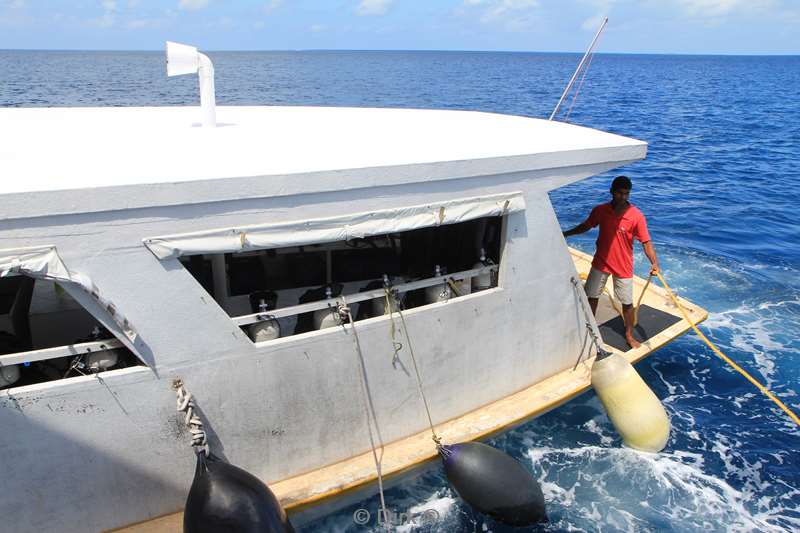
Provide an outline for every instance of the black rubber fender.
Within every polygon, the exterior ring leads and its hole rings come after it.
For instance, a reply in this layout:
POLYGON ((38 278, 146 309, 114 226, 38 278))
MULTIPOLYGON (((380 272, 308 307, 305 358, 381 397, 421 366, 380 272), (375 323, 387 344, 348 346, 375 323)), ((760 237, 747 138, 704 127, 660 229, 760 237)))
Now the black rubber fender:
POLYGON ((461 498, 478 511, 491 517, 502 523, 513 526, 528 526, 547 521, 544 497, 539 483, 521 463, 505 453, 491 446, 477 442, 470 442, 442 446, 440 452, 448 480, 461 498))
POLYGON ((201 453, 197 457, 197 462, 194 479, 188 495, 184 512, 183 529, 184 533, 294 533, 294 530, 278 500, 267 485, 251 474, 214 456, 201 453))

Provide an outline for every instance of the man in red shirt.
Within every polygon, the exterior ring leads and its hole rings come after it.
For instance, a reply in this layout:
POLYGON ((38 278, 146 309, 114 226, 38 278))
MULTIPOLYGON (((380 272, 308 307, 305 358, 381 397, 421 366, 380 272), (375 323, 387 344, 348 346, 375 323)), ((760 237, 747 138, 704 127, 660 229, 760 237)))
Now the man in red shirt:
POLYGON ((642 243, 645 254, 651 262, 651 273, 656 274, 659 269, 658 260, 648 232, 646 220, 642 212, 628 201, 632 185, 630 179, 625 176, 618 176, 613 180, 611 188, 612 201, 595 207, 587 219, 578 226, 562 233, 566 237, 583 233, 599 225, 600 229, 591 269, 585 285, 585 289, 592 311, 596 312, 598 301, 609 276, 613 276, 614 292, 616 297, 622 304, 626 339, 631 348, 637 348, 641 345, 633 336, 633 238, 637 239, 642 243))

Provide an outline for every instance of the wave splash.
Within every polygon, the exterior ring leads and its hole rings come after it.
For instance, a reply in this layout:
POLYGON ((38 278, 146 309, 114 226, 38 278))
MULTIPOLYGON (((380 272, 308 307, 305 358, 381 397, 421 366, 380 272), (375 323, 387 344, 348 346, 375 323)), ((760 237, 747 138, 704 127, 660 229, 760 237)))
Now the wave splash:
POLYGON ((769 489, 770 483, 759 478, 757 464, 753 470, 736 472, 752 481, 740 489, 705 471, 703 454, 684 451, 656 454, 648 454, 624 448, 608 448, 596 446, 571 448, 537 448, 529 450, 526 455, 538 472, 549 504, 553 529, 577 528, 588 531, 648 531, 656 529, 683 531, 693 530, 716 531, 796 531, 800 526, 800 506, 791 503, 798 493, 797 489, 788 489, 784 495, 760 495, 760 489, 769 489))

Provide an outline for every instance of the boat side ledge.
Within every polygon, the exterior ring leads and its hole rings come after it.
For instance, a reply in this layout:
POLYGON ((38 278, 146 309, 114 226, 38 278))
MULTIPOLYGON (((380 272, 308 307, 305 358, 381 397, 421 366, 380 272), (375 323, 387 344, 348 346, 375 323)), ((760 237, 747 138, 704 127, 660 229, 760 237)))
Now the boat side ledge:
POLYGON ((153 370, 145 366, 135 366, 126 368, 105 371, 99 374, 93 374, 49 381, 0 390, 0 400, 6 398, 10 399, 30 394, 43 393, 61 394, 72 392, 76 389, 83 388, 93 383, 102 387, 102 381, 123 381, 127 383, 133 383, 158 379, 153 370))
MULTIPOLYGON (((495 287, 488 289, 440 302, 436 302, 413 308, 403 311, 404 316, 414 316, 420 313, 424 313, 437 308, 449 305, 462 304, 482 297, 486 297, 504 292, 504 287, 495 287)), ((336 334, 340 330, 341 326, 334 328, 328 328, 299 334, 261 342, 253 343, 258 348, 276 347, 295 342, 309 341, 314 340, 318 337, 336 334)), ((368 328, 387 321, 391 318, 389 314, 373 317, 357 321, 359 331, 363 326, 368 328)))
POLYGON ((301 173, 219 178, 169 183, 156 183, 93 188, 90 196, 85 189, 74 189, 5 194, 0 196, 0 220, 9 220, 147 208, 212 203, 260 198, 272 198, 311 194, 317 194, 466 179, 505 176, 515 176, 568 168, 572 174, 582 174, 579 169, 611 164, 616 167, 646 158, 647 144, 642 142, 633 144, 607 148, 593 148, 466 160, 433 162, 348 169, 336 169, 301 173), (47 212, 41 210, 43 205, 48 206, 47 212))

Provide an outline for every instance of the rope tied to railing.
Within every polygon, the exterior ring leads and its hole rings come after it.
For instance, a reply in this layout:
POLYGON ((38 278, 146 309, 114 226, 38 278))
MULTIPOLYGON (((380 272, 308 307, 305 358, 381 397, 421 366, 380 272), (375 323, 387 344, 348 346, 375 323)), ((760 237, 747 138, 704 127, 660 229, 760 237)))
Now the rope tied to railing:
POLYGON ((341 319, 342 328, 346 330, 346 325, 349 323, 352 330, 354 343, 359 365, 364 404, 367 421, 367 426, 375 468, 377 474, 381 511, 381 516, 385 518, 389 516, 385 502, 382 473, 382 465, 383 445, 378 428, 376 412, 370 393, 367 378, 365 362, 360 342, 350 308, 347 304, 346 298, 342 294, 341 301, 337 306, 337 310, 341 319), (379 446, 376 445, 372 427, 373 422, 378 435, 379 446), (381 451, 380 459, 376 450, 377 446, 381 451))
POLYGON ((438 436, 435 430, 429 405, 425 394, 421 376, 418 366, 405 319, 401 309, 401 303, 399 299, 392 289, 390 283, 387 278, 384 278, 384 289, 387 300, 393 299, 396 306, 392 305, 389 306, 389 316, 391 325, 392 337, 394 343, 394 334, 395 328, 394 324, 393 311, 396 310, 400 318, 403 332, 405 337, 415 374, 417 388, 425 409, 433 441, 438 451, 441 453, 443 449, 441 437, 438 436))
MULTIPOLYGON (((591 315, 587 306, 588 305, 584 300, 584 292, 579 281, 575 277, 571 277, 570 280, 573 286, 576 291, 579 302, 584 315, 585 325, 588 331, 588 334, 592 340, 597 352, 596 360, 601 360, 611 355, 611 352, 604 349, 592 324, 591 315)), ((583 356, 583 347, 573 368, 574 372, 583 356)))
POLYGON ((209 452, 206 433, 202 421, 195 411, 196 407, 193 395, 187 391, 182 380, 178 379, 173 381, 173 388, 176 393, 177 412, 184 413, 184 423, 188 428, 191 438, 191 444, 197 454, 202 453, 207 456, 209 452))
MULTIPOLYGON (((394 321, 392 318, 392 309, 393 305, 392 301, 398 297, 394 294, 390 295, 390 291, 384 290, 385 309, 389 310, 390 318, 390 336, 393 349, 392 365, 395 369, 400 361, 400 357, 399 354, 403 347, 403 343, 396 340, 396 326, 394 321)), ((388 277, 384 275, 384 288, 388 287, 388 277)))

